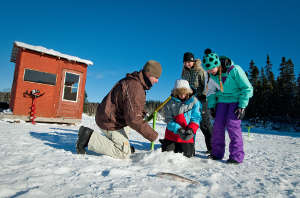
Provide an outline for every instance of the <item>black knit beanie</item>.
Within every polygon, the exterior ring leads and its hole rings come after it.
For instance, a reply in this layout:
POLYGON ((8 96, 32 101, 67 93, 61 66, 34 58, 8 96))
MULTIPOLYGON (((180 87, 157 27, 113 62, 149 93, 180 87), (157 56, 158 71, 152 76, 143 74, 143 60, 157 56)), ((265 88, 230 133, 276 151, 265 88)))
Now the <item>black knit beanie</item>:
POLYGON ((194 62, 195 61, 193 53, 189 52, 185 52, 187 53, 184 53, 183 60, 183 62, 194 62))

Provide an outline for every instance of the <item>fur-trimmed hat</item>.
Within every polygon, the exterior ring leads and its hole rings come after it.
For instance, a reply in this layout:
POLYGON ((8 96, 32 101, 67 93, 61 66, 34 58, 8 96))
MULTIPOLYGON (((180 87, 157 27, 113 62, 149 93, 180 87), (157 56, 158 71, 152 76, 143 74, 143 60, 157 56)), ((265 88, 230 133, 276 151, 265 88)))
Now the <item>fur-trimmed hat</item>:
POLYGON ((143 68, 144 73, 145 72, 148 72, 150 75, 151 76, 158 78, 161 76, 162 70, 161 64, 159 62, 152 60, 148 60, 150 61, 147 61, 143 68))
POLYGON ((206 49, 204 53, 206 54, 203 57, 203 62, 202 60, 203 67, 206 71, 209 70, 210 70, 216 67, 220 66, 221 62, 220 63, 219 56, 215 53, 213 53, 211 49, 206 49))
POLYGON ((187 80, 181 79, 177 80, 176 81, 174 87, 172 91, 172 93, 175 97, 181 94, 192 94, 193 92, 187 80))

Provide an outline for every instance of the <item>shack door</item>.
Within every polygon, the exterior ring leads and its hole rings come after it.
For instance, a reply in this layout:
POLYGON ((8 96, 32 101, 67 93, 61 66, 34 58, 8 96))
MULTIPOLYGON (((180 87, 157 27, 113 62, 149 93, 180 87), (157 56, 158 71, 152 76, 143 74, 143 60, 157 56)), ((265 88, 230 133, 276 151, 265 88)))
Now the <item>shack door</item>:
POLYGON ((64 70, 63 72, 61 84, 60 97, 57 112, 57 117, 70 118, 79 118, 80 116, 80 100, 80 84, 82 80, 82 73, 77 72, 70 70, 64 70))

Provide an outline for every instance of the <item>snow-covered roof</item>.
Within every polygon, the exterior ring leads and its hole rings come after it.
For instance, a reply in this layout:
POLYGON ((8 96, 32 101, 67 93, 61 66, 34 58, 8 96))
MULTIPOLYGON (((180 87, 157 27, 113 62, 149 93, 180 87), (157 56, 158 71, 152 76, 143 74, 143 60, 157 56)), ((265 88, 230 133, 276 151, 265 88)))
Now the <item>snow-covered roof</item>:
POLYGON ((15 41, 14 44, 13 51, 12 49, 11 62, 15 63, 19 52, 20 52, 20 48, 23 48, 38 52, 50 55, 57 57, 66 59, 70 61, 73 61, 86 64, 89 65, 93 65, 93 62, 89 60, 82 59, 78 57, 72 56, 65 54, 59 52, 52 49, 48 49, 44 47, 40 46, 35 46, 21 42, 15 41))

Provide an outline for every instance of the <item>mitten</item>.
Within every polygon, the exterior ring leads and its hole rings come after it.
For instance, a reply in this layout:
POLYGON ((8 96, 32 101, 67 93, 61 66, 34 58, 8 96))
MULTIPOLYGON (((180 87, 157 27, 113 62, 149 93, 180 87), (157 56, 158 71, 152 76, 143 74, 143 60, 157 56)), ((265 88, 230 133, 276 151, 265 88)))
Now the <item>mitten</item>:
POLYGON ((235 113, 237 117, 237 119, 242 120, 244 118, 245 114, 245 109, 243 108, 238 107, 237 109, 236 107, 235 113))
POLYGON ((186 136, 186 140, 189 140, 194 137, 194 133, 192 129, 190 128, 188 128, 185 132, 186 136))
POLYGON ((180 135, 185 133, 185 129, 183 128, 179 128, 177 131, 178 134, 180 135))
POLYGON ((181 139, 185 141, 187 141, 194 137, 194 134, 192 129, 188 128, 183 134, 179 134, 181 139))

